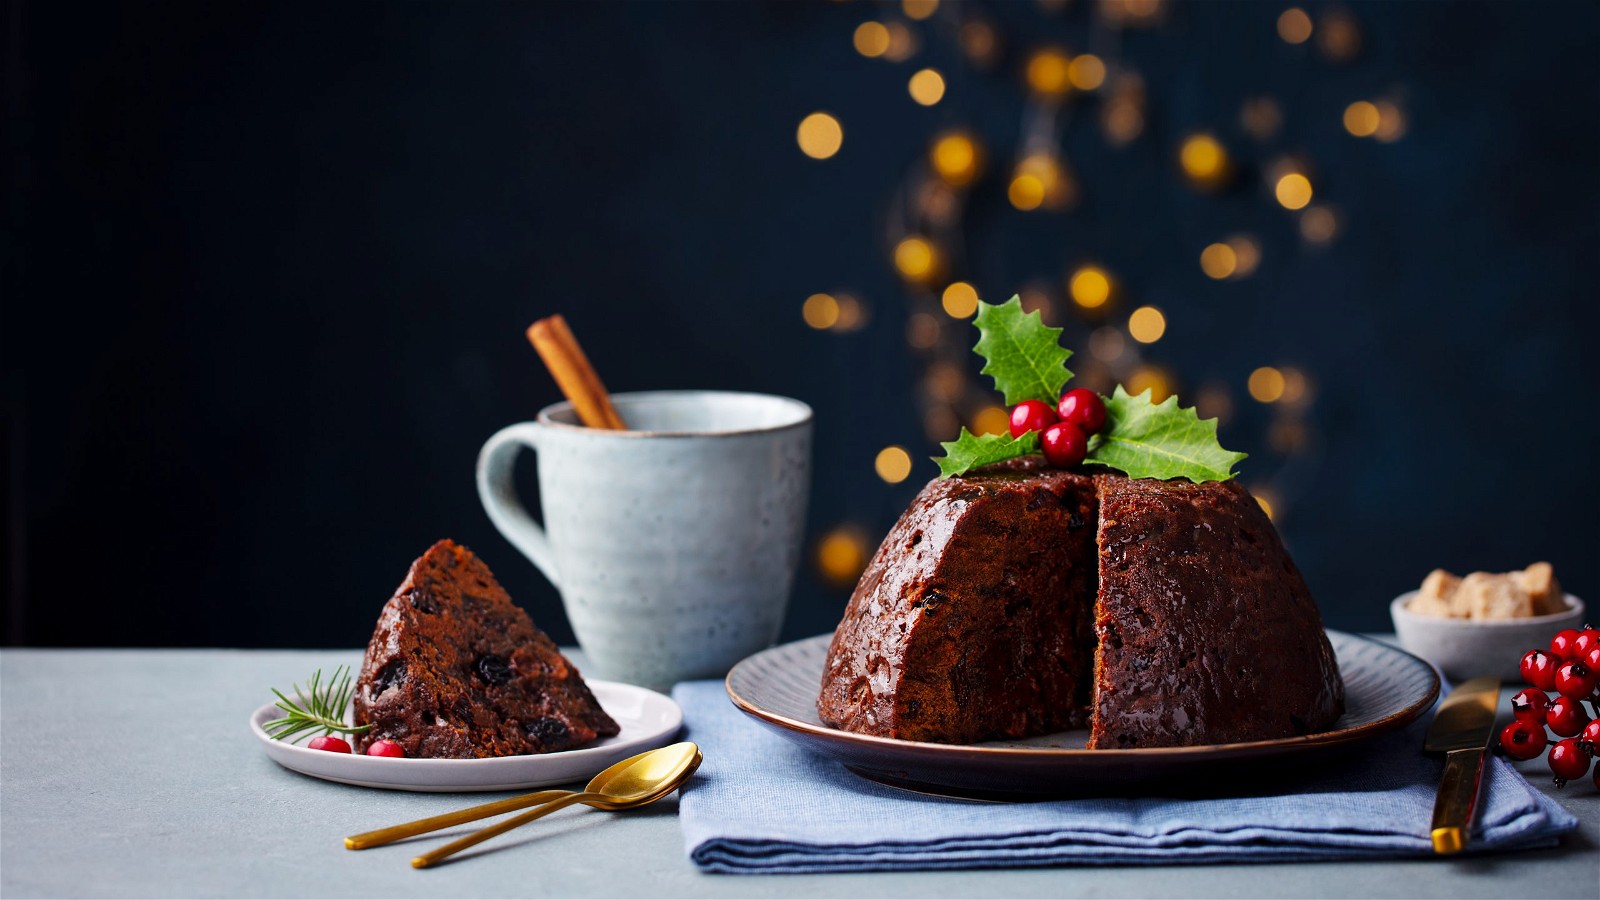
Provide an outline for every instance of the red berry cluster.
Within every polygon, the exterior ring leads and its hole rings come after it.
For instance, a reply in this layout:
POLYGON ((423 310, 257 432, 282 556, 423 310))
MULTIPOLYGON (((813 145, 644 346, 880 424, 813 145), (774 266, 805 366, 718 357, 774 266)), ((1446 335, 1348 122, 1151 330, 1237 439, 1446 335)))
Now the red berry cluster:
MULTIPOLYGON (((1600 698, 1600 631, 1586 625, 1582 631, 1566 629, 1553 636, 1548 653, 1538 649, 1530 650, 1521 658, 1520 669, 1523 679, 1534 686, 1516 693, 1511 701, 1514 719, 1500 734, 1500 745, 1508 756, 1520 760, 1529 760, 1548 750, 1547 761, 1558 786, 1588 774, 1594 757, 1600 753, 1600 698), (1561 739, 1551 745, 1545 728, 1561 739)), ((1595 787, 1600 787, 1600 766, 1594 772, 1595 787)))
MULTIPOLYGON (((313 737, 308 743, 309 749, 348 754, 353 752, 350 744, 340 738, 329 735, 313 737)), ((365 752, 367 756, 402 758, 406 755, 404 750, 398 743, 385 739, 380 739, 372 743, 365 752)))
POLYGON ((1015 406, 1010 413, 1010 432, 1013 438, 1019 438, 1030 432, 1039 431, 1041 449, 1047 461, 1054 467, 1070 468, 1081 464, 1087 455, 1088 438, 1102 429, 1106 422, 1106 410, 1102 398, 1089 389, 1078 388, 1065 392, 1054 408, 1040 400, 1025 400, 1015 406))

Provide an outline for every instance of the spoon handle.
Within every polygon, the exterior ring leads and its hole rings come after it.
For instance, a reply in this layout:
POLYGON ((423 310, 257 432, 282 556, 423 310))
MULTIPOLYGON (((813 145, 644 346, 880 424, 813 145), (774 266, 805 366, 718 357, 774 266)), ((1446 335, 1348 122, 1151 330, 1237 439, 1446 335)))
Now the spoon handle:
POLYGON ((384 845, 410 837, 465 823, 522 809, 572 793, 567 791, 539 791, 410 822, 349 836, 344 839, 346 849, 360 850, 384 845))
POLYGON ((458 839, 412 859, 411 863, 414 868, 426 868, 460 851, 533 821, 545 815, 575 803, 602 798, 602 795, 583 792, 560 797, 526 812, 458 839))

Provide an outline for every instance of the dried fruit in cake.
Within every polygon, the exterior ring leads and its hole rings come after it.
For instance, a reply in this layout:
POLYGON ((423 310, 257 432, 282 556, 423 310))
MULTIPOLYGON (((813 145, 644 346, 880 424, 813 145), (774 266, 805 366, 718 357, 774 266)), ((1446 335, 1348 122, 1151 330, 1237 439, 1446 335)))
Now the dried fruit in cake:
POLYGON ((354 698, 355 722, 374 726, 357 738, 361 752, 381 740, 393 741, 410 757, 476 758, 552 752, 574 748, 619 732, 618 725, 600 706, 578 672, 551 641, 509 597, 483 562, 459 544, 443 539, 413 563, 404 581, 383 609, 366 652, 354 698))

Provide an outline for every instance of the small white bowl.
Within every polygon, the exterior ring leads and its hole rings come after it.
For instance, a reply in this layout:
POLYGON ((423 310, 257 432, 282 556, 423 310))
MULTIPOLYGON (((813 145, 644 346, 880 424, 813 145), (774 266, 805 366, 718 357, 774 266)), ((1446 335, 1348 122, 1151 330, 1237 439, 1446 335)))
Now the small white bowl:
POLYGON ((1497 675, 1508 685, 1521 684, 1520 659, 1530 649, 1548 650, 1551 637, 1562 629, 1583 627, 1585 606, 1580 598, 1564 593, 1567 611, 1535 617, 1499 620, 1477 620, 1441 617, 1414 613, 1406 608, 1418 592, 1410 591, 1392 600, 1390 609, 1396 633, 1404 649, 1436 665, 1450 680, 1457 681, 1480 676, 1497 675))

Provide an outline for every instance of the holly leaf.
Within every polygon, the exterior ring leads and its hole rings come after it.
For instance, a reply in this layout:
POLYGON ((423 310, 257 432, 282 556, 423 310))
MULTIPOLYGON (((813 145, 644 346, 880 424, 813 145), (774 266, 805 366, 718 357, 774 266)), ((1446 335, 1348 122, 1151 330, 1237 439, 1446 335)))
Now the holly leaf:
POLYGON ((1195 482, 1228 480, 1235 476, 1231 468, 1247 455, 1225 450, 1217 440, 1217 419, 1201 420, 1193 408, 1178 408, 1176 396, 1171 396, 1159 404, 1153 403, 1150 389, 1137 396, 1129 395, 1120 384, 1106 401, 1107 423, 1102 432, 1091 439, 1086 463, 1104 465, 1121 471, 1134 478, 1154 478, 1167 480, 1183 476, 1195 482))
POLYGON ((1044 326, 1039 311, 1024 314, 1018 295, 1003 304, 996 305, 980 302, 975 321, 981 335, 973 350, 987 360, 981 373, 992 377, 1008 406, 1031 399, 1054 405, 1064 384, 1073 374, 1064 366, 1072 353, 1060 346, 1059 339, 1062 329, 1044 326))
POLYGON ((964 474, 971 470, 982 466, 1039 452, 1039 436, 1037 432, 1028 432, 1020 438, 1013 438, 1009 433, 974 435, 963 427, 956 441, 940 443, 947 455, 934 459, 941 469, 941 479, 964 474))

